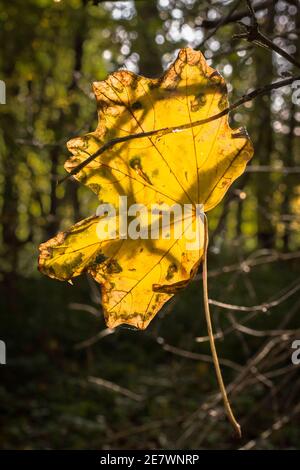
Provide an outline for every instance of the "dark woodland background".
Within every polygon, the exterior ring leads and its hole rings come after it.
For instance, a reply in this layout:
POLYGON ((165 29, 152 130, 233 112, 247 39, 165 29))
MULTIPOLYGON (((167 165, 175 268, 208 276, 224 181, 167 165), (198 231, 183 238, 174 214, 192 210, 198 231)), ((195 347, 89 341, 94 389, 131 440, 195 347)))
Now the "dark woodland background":
MULTIPOLYGON (((272 51, 233 36, 241 31, 239 20, 249 24, 249 12, 245 0, 161 0, 110 2, 79 0, 0 0, 0 78, 6 82, 7 105, 0 105, 0 264, 1 296, 0 338, 7 344, 7 365, 0 366, 0 447, 18 449, 112 449, 210 448, 285 449, 300 447, 300 369, 291 363, 292 341, 300 336, 300 180, 300 107, 292 95, 298 91, 288 86, 256 99, 232 112, 230 119, 234 127, 246 126, 254 144, 255 155, 247 171, 230 189, 222 203, 210 215, 209 286, 211 298, 227 304, 254 308, 239 309, 211 305, 217 338, 217 346, 230 398, 243 429, 243 439, 237 442, 224 416, 210 355, 202 303, 201 274, 166 306, 145 332, 138 332, 122 326, 113 332, 106 329, 102 316, 98 288, 85 276, 76 279, 73 286, 43 277, 37 270, 38 245, 62 229, 94 212, 98 200, 89 190, 73 181, 57 186, 57 179, 65 175, 63 164, 67 157, 66 140, 94 129, 96 125, 96 107, 90 83, 105 78, 109 72, 124 67, 148 76, 159 76, 176 55, 180 47, 188 45, 201 50, 212 65, 222 73, 228 82, 231 103, 250 90, 297 72, 297 68, 272 51)), ((300 59, 300 4, 298 0, 253 1, 261 31, 294 57, 300 59)))

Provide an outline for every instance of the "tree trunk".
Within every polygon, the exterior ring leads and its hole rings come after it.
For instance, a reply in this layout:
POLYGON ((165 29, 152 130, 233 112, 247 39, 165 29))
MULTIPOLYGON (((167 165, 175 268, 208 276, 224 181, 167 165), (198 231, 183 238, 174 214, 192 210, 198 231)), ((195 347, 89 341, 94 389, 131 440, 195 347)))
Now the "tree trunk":
POLYGON ((159 13, 157 8, 156 1, 142 0, 144 1, 136 0, 135 2, 135 6, 137 13, 137 29, 138 35, 136 40, 133 44, 133 50, 138 53, 140 58, 139 63, 139 73, 150 77, 158 77, 162 72, 162 68, 161 59, 157 45, 155 41, 155 27, 159 18, 159 13))
MULTIPOLYGON (((257 218, 257 232, 258 244, 263 248, 270 249, 274 247, 275 239, 274 227, 272 222, 273 206, 273 185, 270 173, 257 173, 256 178, 257 218)), ((255 145, 255 153, 260 166, 270 166, 273 148, 273 136, 271 106, 271 99, 270 95, 266 95, 257 98, 255 102, 255 113, 257 121, 257 129, 255 145)), ((273 67, 272 60, 272 53, 262 48, 256 50, 257 87, 271 80, 273 67)), ((268 25, 265 27, 267 35, 272 34, 274 26, 274 5, 269 10, 268 25)))

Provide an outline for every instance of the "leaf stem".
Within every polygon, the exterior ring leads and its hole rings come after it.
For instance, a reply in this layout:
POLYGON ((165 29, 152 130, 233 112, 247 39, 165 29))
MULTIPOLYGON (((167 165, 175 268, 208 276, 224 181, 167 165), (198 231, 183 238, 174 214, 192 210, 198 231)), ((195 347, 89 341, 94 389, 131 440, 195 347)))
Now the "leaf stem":
POLYGON ((208 225, 207 218, 205 215, 204 221, 205 237, 204 244, 203 267, 203 273, 202 278, 203 288, 204 308, 211 351, 216 374, 217 379, 220 391, 223 399, 224 405, 225 410, 228 418, 234 429, 239 438, 241 438, 241 428, 234 415, 229 402, 225 386, 223 380, 218 357, 215 344, 210 311, 209 306, 208 290, 207 273, 207 262, 208 240, 208 225))

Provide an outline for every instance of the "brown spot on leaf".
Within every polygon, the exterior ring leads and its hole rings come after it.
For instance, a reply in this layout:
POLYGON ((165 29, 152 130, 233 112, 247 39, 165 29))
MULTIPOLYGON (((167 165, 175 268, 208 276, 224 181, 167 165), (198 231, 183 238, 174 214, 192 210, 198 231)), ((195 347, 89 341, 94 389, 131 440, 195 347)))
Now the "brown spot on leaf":
POLYGON ((218 103, 218 108, 222 111, 228 107, 228 102, 227 97, 226 95, 222 95, 218 103))
POLYGON ((101 185, 93 183, 92 183, 90 185, 89 183, 89 187, 93 190, 91 191, 95 192, 98 196, 101 190, 101 185))
POLYGON ((143 108, 142 103, 139 101, 137 101, 135 102, 131 105, 131 108, 134 110, 139 110, 143 108))
POLYGON ((116 274, 122 272, 122 269, 118 262, 114 259, 112 259, 107 263, 106 268, 108 274, 116 274))
POLYGON ((199 93, 199 94, 195 96, 193 100, 191 101, 190 106, 192 112, 196 112, 197 111, 206 104, 206 97, 204 93, 199 93))
POLYGON ((150 185, 152 185, 152 184, 149 178, 142 168, 141 161, 140 157, 133 157, 129 162, 130 167, 150 185))
POLYGON ((172 263, 168 268, 167 274, 166 276, 166 280, 171 280, 174 276, 175 273, 178 272, 178 268, 176 264, 174 263, 172 263))

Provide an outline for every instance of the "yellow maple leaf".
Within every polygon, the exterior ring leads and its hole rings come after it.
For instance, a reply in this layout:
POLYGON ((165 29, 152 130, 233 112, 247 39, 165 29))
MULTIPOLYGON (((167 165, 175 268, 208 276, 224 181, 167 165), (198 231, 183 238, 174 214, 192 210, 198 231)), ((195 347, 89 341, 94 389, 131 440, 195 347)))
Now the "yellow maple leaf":
MULTIPOLYGON (((176 205, 191 205, 190 226, 196 225, 196 204, 203 205, 205 213, 219 203, 230 185, 244 170, 253 153, 252 146, 245 131, 230 129, 227 113, 211 120, 228 107, 226 84, 220 74, 208 65, 201 53, 188 48, 180 51, 178 57, 160 79, 146 78, 124 70, 113 73, 104 81, 92 84, 97 100, 99 122, 96 130, 84 136, 73 139, 67 144, 72 156, 65 164, 65 169, 73 174, 76 168, 80 168, 75 177, 97 194, 99 201, 118 207, 120 196, 127 196, 127 205, 140 204, 150 210, 151 205, 156 204, 160 207, 176 205), (114 139, 118 140, 86 164, 85 160, 114 139), (131 139, 137 133, 139 138, 131 139)), ((196 272, 204 253, 204 242, 193 249, 187 249, 188 238, 186 228, 182 228, 180 237, 174 235, 175 223, 172 219, 169 238, 125 239, 119 235, 99 237, 99 225, 103 219, 103 215, 96 215, 80 222, 40 246, 39 270, 49 276, 61 280, 68 280, 84 272, 88 272, 101 284, 103 308, 107 325, 112 328, 122 323, 126 323, 142 329, 146 327, 165 302, 188 283, 196 272)), ((117 211, 114 220, 119 223, 121 214, 117 211)))

